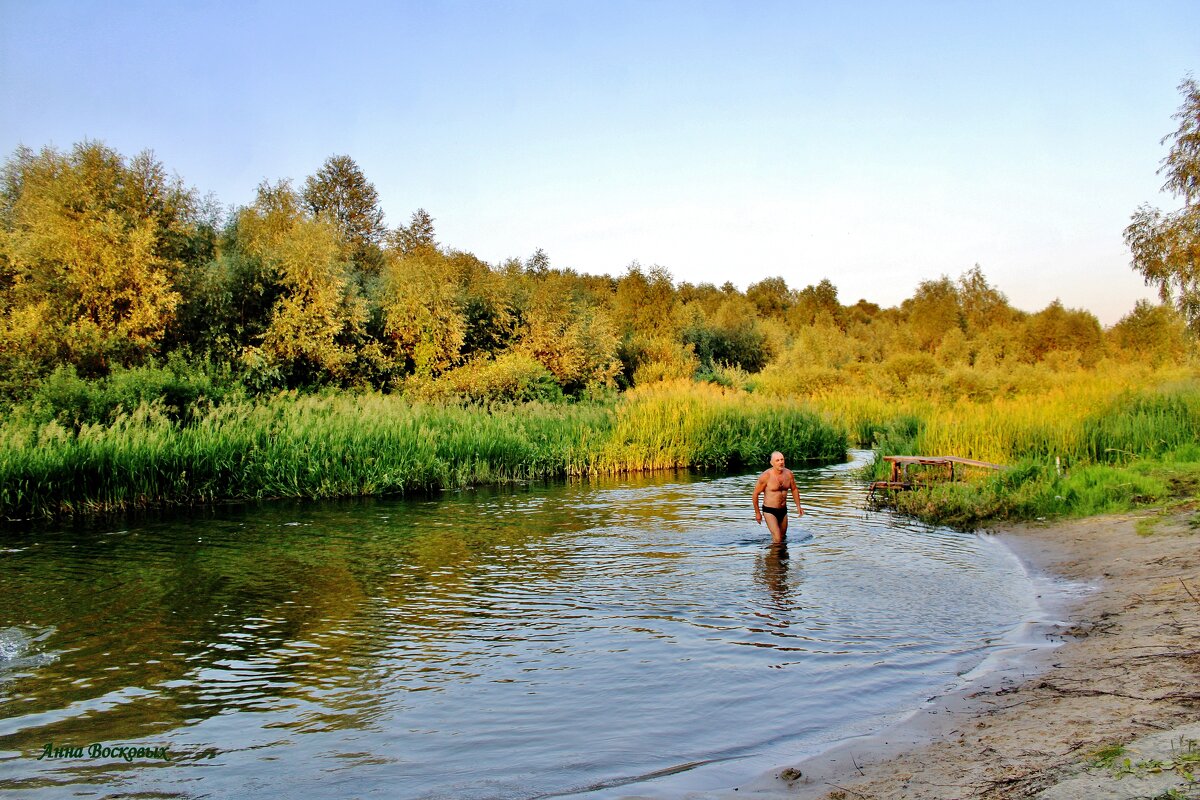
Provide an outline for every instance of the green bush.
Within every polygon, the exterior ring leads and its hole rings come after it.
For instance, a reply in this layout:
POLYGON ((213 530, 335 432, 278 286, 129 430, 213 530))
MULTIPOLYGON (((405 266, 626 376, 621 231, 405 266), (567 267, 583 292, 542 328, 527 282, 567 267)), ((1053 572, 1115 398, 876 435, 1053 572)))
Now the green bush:
POLYGON ((28 404, 34 418, 44 421, 54 420, 75 431, 88 424, 111 424, 119 414, 131 412, 140 406, 154 404, 159 405, 170 420, 186 424, 207 407, 219 403, 238 389, 228 371, 223 371, 204 361, 189 363, 185 354, 172 354, 165 366, 117 367, 102 379, 91 381, 81 379, 73 365, 59 366, 39 384, 28 404))
POLYGON ((507 352, 494 359, 480 358, 445 373, 434 381, 414 384, 415 394, 425 399, 447 400, 457 398, 476 404, 546 402, 563 401, 563 393, 553 374, 543 365, 531 356, 518 352, 507 352))

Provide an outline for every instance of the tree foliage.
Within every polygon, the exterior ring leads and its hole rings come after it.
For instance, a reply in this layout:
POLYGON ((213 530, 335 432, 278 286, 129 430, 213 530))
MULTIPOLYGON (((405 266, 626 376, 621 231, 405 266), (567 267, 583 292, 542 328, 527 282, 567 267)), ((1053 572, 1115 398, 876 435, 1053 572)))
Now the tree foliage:
MULTIPOLYGON (((844 306, 829 278, 794 290, 780 274, 739 289, 731 282, 676 285, 666 269, 632 264, 621 277, 583 275, 553 264, 543 250, 495 265, 438 243, 432 216, 418 208, 406 225, 386 235, 375 191, 349 156, 334 156, 297 191, 288 180, 263 183, 249 207, 226 211, 213 200, 200 202, 147 153, 128 160, 99 143, 85 142, 68 153, 19 149, 5 164, 0 182, 0 400, 32 398, 47 381, 60 388, 103 375, 116 365, 213 363, 213 371, 254 391, 321 386, 376 386, 432 398, 453 396, 479 402, 579 396, 668 379, 692 378, 779 392, 834 391, 851 381, 972 398, 992 396, 1006 379, 1041 369, 1088 368, 1107 358, 1154 364, 1185 362, 1194 352, 1183 318, 1172 306, 1142 303, 1106 333, 1092 314, 1053 303, 1034 314, 1016 310, 976 265, 958 277, 923 281, 899 307, 884 308, 864 300, 844 306)), ((1184 210, 1168 214, 1149 209, 1143 225, 1130 227, 1131 249, 1163 277, 1185 314, 1195 301, 1195 232, 1181 223, 1196 213, 1195 118, 1182 115, 1168 161, 1168 187, 1184 196, 1184 210)))
POLYGON ((302 195, 305 207, 316 216, 326 215, 334 222, 344 238, 358 253, 381 244, 386 231, 376 189, 353 159, 345 155, 336 155, 328 158, 317 172, 306 180, 302 195))
POLYGON ((422 377, 432 377, 460 363, 467 325, 458 303, 452 268, 445 256, 436 250, 422 248, 410 252, 392 251, 389 255, 384 269, 381 303, 385 320, 385 334, 389 352, 401 360, 407 369, 422 377))
POLYGON ((331 218, 315 217, 303 209, 300 199, 285 182, 261 185, 256 205, 243 211, 238 222, 246 251, 264 262, 277 275, 282 291, 273 307, 270 322, 259 344, 246 350, 243 359, 252 369, 277 374, 290 385, 345 381, 349 365, 355 360, 354 341, 362 335, 367 310, 350 276, 340 232, 331 218))
POLYGON ((1162 211, 1147 204, 1138 207, 1125 231, 1125 240, 1132 253, 1132 267, 1143 275, 1147 284, 1157 286, 1162 300, 1175 303, 1194 331, 1200 332, 1200 85, 1189 76, 1178 86, 1185 99, 1174 117, 1179 121, 1179 128, 1162 139, 1162 143, 1171 142, 1171 147, 1159 170, 1159 174, 1165 174, 1164 190, 1182 198, 1184 207, 1175 211, 1162 211))
POLYGON ((952 330, 961 330, 965 323, 961 297, 957 285, 945 275, 938 279, 924 281, 919 284, 913 296, 903 302, 901 308, 906 313, 918 346, 921 350, 932 353, 938 349, 944 336, 952 330))
POLYGON ((399 227, 394 233, 393 238, 394 248, 404 254, 409 254, 424 250, 433 250, 438 248, 434 225, 434 219, 425 209, 421 208, 412 214, 409 225, 399 227))
POLYGON ((98 142, 83 142, 67 154, 48 147, 37 153, 23 147, 4 165, 0 249, 5 310, 12 316, 6 328, 6 352, 20 343, 9 338, 37 333, 40 351, 79 367, 86 374, 102 374, 113 363, 138 363, 153 351, 171 321, 181 297, 172 284, 183 266, 179 253, 187 249, 194 198, 177 180, 171 180, 149 152, 128 160, 98 142))

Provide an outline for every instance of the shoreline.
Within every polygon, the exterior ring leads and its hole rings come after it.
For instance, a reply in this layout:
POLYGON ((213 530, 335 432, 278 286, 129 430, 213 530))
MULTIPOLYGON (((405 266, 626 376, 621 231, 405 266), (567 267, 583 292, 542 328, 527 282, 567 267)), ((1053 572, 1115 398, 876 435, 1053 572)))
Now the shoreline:
POLYGON ((1049 523, 1013 524, 993 531, 1021 562, 1036 587, 1049 581, 1062 589, 1048 597, 1031 629, 993 653, 954 687, 872 734, 845 739, 814 755, 772 769, 732 788, 679 793, 688 800, 730 800, 751 797, 761 800, 959 799, 1152 797, 1158 794, 1129 794, 1148 780, 1200 796, 1200 785, 1172 772, 1125 775, 1119 782, 1112 769, 1090 766, 1098 749, 1119 743, 1135 754, 1145 735, 1195 737, 1200 714, 1200 549, 1200 514, 1189 506, 1172 512, 1151 511, 1049 523), (1152 535, 1138 536, 1137 522, 1152 518, 1152 535))

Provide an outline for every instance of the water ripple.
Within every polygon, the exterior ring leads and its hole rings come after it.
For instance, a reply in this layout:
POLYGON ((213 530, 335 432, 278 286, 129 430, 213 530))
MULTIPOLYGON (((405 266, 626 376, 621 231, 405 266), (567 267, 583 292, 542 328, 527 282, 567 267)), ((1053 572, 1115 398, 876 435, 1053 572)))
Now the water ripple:
POLYGON ((712 478, 681 475, 450 494, 438 500, 281 504, 99 533, 46 533, 5 551, 8 568, 0 577, 0 619, 20 622, 0 631, 0 777, 34 798, 68 797, 83 783, 108 783, 130 793, 241 793, 252 784, 255 795, 333 797, 382 791, 403 797, 510 798, 558 795, 572 787, 610 787, 736 757, 782 741, 801 747, 868 723, 872 717, 916 701, 985 658, 983 642, 1018 624, 1029 610, 1028 581, 1010 555, 987 540, 864 510, 862 486, 847 477, 853 464, 796 472, 808 514, 791 518, 791 542, 770 548, 749 507, 755 475, 712 478), (45 741, 165 745, 186 756, 169 766, 32 761, 45 741))

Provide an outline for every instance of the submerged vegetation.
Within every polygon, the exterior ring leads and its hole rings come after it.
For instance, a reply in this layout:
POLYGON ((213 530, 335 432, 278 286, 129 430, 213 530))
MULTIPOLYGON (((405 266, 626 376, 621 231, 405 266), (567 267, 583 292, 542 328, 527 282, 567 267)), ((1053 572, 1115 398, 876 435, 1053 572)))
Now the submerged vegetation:
POLYGON ((1009 466, 985 479, 926 487, 895 497, 897 508, 929 519, 969 525, 992 519, 1091 513, 1196 494, 1200 464, 1200 382, 1197 371, 1196 170, 1200 96, 1189 79, 1167 170, 1167 188, 1184 194, 1184 209, 1166 216, 1142 208, 1127 231, 1135 267, 1163 291, 1160 306, 1142 301, 1108 330, 1090 312, 1054 302, 1033 314, 1014 308, 977 265, 958 276, 924 280, 899 307, 843 303, 827 278, 798 289, 776 276, 747 286, 675 283, 664 269, 631 264, 619 279, 555 267, 544 252, 494 265, 438 242, 432 216, 418 208, 407 225, 388 228, 374 187, 350 157, 334 155, 297 189, 287 180, 262 184, 250 205, 232 209, 202 200, 147 153, 128 159, 98 142, 81 142, 70 151, 17 149, 0 174, 0 510, 9 519, 264 497, 321 497, 415 491, 545 477, 675 468, 732 469, 761 464, 773 448, 794 462, 837 460, 849 441, 885 454, 954 454, 1009 466))

